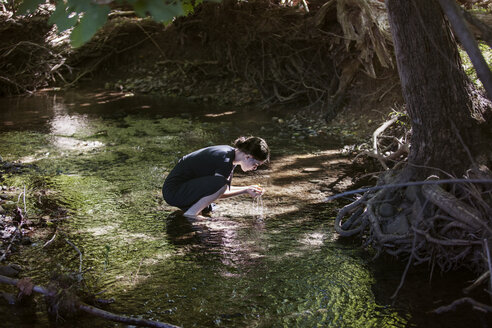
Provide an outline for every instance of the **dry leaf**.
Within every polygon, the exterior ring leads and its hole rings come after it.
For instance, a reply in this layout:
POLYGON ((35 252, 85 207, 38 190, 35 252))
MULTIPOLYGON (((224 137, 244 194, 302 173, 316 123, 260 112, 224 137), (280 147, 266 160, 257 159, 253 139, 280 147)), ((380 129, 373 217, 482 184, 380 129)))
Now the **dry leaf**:
POLYGON ((31 278, 25 277, 27 278, 23 278, 18 281, 17 286, 18 287, 20 291, 19 296, 19 298, 25 295, 27 296, 31 295, 32 291, 32 290, 34 286, 32 282, 31 278))

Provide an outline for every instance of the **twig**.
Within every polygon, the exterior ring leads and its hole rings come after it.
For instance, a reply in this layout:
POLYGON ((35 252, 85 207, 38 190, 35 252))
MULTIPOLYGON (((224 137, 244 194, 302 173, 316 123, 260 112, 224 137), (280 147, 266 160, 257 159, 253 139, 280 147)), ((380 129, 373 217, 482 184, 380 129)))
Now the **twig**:
POLYGON ((55 239, 56 235, 57 236, 56 232, 55 232, 50 240, 45 243, 42 248, 46 247, 47 246, 52 243, 55 239))
POLYGON ((398 120, 398 116, 395 116, 389 120, 385 122, 379 127, 377 128, 373 134, 373 150, 375 154, 379 154, 377 143, 377 139, 379 135, 383 132, 390 126, 395 122, 398 120))
MULTIPOLYGON (((16 236, 16 234, 18 231, 21 238, 22 236, 22 227, 24 223, 24 216, 21 210, 18 206, 16 209, 17 212, 20 217, 20 222, 18 226, 16 226, 11 238, 9 244, 7 248, 0 259, 0 263, 1 262, 5 260, 7 255, 11 248, 16 236)), ((23 192, 19 194, 18 198, 17 203, 19 203, 21 195, 24 195, 23 199, 24 205, 24 213, 26 213, 26 207, 25 196, 26 190, 25 192, 25 187, 24 185, 24 190, 23 192)))
POLYGON ((403 285, 410 266, 412 262, 414 256, 416 240, 416 234, 414 234, 414 236, 412 244, 412 250, 406 266, 401 278, 400 283, 397 288, 393 294, 390 298, 393 299, 395 299, 403 285))
POLYGON ((1 79, 25 91, 26 92, 31 93, 33 92, 26 89, 26 88, 19 84, 5 77, 1 76, 0 75, 0 79, 1 79))
POLYGON ((365 188, 358 189, 345 192, 330 196, 324 199, 324 203, 325 202, 331 201, 342 197, 355 194, 364 193, 368 191, 375 191, 383 189, 392 188, 398 188, 411 186, 426 185, 438 184, 455 183, 482 183, 487 184, 492 183, 492 179, 443 179, 441 180, 432 180, 409 182, 403 183, 389 184, 376 186, 365 188))
POLYGON ((488 271, 484 273, 478 278, 469 286, 463 289, 463 293, 468 294, 474 289, 484 282, 484 280, 487 279, 490 275, 490 271, 488 271))
POLYGON ((136 272, 132 280, 132 284, 135 284, 136 280, 137 280, 140 269, 142 264, 144 260, 144 258, 142 258, 140 262, 136 272))
POLYGON ((82 254, 76 245, 74 245, 71 241, 66 238, 65 237, 65 241, 70 245, 78 252, 79 256, 79 279, 81 279, 82 272, 83 256, 82 254))
POLYGON ((61 234, 64 235, 65 239, 66 242, 75 249, 75 250, 79 255, 79 275, 78 279, 81 280, 82 278, 82 272, 83 260, 83 256, 81 252, 78 247, 69 240, 67 235, 64 232, 60 231, 61 234))
POLYGON ((16 233, 18 229, 18 227, 17 226, 13 233, 11 239, 7 248, 0 259, 0 263, 1 262, 5 260, 8 253, 9 252, 14 240, 16 236, 16 233))
POLYGON ((156 47, 159 51, 163 57, 166 57, 164 52, 158 44, 146 30, 137 22, 136 21, 136 25, 143 31, 156 47))

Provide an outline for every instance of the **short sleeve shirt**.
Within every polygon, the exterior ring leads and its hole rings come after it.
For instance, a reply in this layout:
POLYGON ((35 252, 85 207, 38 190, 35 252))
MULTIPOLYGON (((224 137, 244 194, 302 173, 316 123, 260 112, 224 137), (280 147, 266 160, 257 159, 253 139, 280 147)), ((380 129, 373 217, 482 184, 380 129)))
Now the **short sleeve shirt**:
POLYGON ((182 157, 178 162, 174 169, 170 173, 167 178, 167 182, 178 183, 190 180, 198 177, 220 175, 228 179, 230 185, 230 177, 234 167, 233 163, 235 156, 235 150, 233 147, 226 145, 218 145, 200 149, 182 157))

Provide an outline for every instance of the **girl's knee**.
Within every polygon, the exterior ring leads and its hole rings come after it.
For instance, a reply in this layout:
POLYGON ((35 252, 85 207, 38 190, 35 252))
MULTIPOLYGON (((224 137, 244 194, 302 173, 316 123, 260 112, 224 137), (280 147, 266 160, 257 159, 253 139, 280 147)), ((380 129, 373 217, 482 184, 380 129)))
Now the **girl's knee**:
POLYGON ((227 184, 223 186, 218 190, 219 195, 220 195, 224 194, 227 189, 228 185, 227 184))

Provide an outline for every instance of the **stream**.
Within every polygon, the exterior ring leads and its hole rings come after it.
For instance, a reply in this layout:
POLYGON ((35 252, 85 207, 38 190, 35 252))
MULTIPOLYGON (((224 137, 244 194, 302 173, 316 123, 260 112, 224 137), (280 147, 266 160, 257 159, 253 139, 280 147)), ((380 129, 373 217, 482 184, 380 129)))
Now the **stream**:
MULTIPOLYGON (((88 290, 103 299, 114 299, 114 303, 101 307, 115 313, 165 322, 184 327, 403 327, 447 322, 427 317, 411 299, 429 297, 428 274, 421 273, 423 290, 416 296, 407 290, 402 301, 393 307, 388 299, 398 285, 404 265, 371 260, 358 244, 340 240, 333 229, 333 221, 340 204, 321 203, 325 196, 322 185, 337 179, 336 167, 344 161, 337 150, 344 146, 338 138, 295 138, 279 130, 270 113, 260 109, 239 109, 202 106, 174 99, 122 94, 72 92, 0 99, 0 153, 4 161, 19 161, 33 166, 22 174, 6 174, 1 184, 26 190, 27 217, 47 222, 43 233, 33 233, 31 244, 22 246, 8 258, 8 262, 19 264, 23 269, 20 276, 30 276, 37 285, 47 285, 54 272, 78 274, 80 264, 88 290), (266 139, 272 151, 271 163, 253 173, 236 172, 233 181, 236 185, 260 184, 267 189, 261 203, 244 196, 220 201, 211 218, 195 230, 172 208, 163 202, 160 189, 166 175, 180 157, 196 149, 213 144, 230 144, 239 135, 257 135, 266 139), (61 232, 48 246, 42 246, 53 237, 55 224, 61 232), (82 259, 68 241, 81 251, 82 259)), ((0 327, 54 327, 42 298, 38 296, 30 306, 11 306, 0 299, 0 327)), ((80 314, 75 320, 59 321, 57 327, 127 327, 120 324, 80 314)), ((13 291, 5 286, 0 286, 0 291, 13 291)))

